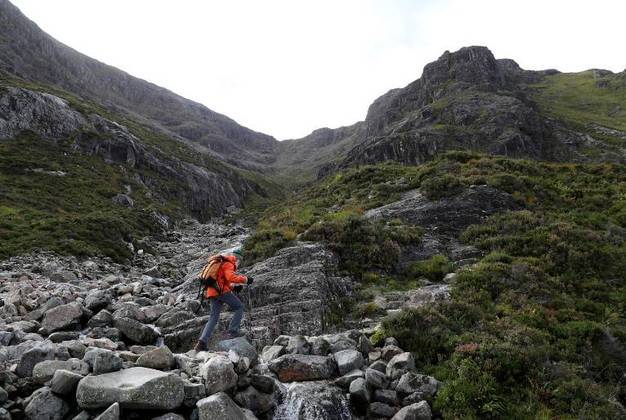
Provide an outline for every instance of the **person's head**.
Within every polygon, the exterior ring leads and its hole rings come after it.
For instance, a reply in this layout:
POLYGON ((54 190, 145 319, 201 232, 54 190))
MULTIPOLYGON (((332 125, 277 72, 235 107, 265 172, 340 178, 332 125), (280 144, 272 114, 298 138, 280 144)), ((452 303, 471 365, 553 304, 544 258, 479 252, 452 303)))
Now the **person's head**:
POLYGON ((241 247, 235 247, 235 248, 231 250, 231 254, 235 256, 236 257, 238 261, 238 265, 242 265, 241 264, 243 260, 243 251, 241 247))

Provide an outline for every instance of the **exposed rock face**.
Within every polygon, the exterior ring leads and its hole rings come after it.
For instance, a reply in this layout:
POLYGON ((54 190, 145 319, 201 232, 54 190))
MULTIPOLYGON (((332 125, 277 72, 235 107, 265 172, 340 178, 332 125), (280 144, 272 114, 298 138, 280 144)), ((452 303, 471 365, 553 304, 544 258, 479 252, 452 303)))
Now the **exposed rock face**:
POLYGON ((255 338, 262 344, 269 344, 269 339, 284 334, 294 335, 298 334, 317 335, 323 332, 325 325, 325 318, 332 304, 351 293, 352 285, 350 280, 332 274, 337 263, 333 254, 319 244, 301 243, 293 247, 280 250, 275 256, 257 264, 246 270, 246 274, 253 276, 256 281, 249 289, 253 313, 255 338))
POLYGON ((178 376, 147 368, 137 367, 96 376, 86 377, 79 382, 76 398, 80 407, 86 409, 106 407, 118 401, 122 408, 137 409, 154 409, 169 410, 178 408, 182 404, 184 396, 183 380, 178 376))
POLYGON ((511 195, 485 185, 478 185, 467 189, 449 198, 444 198, 440 200, 430 200, 417 190, 408 192, 398 201, 385 206, 367 211, 365 216, 373 219, 388 218, 398 218, 409 224, 418 225, 430 230, 434 229, 448 233, 457 235, 471 224, 479 224, 489 216, 496 213, 520 208, 511 195))

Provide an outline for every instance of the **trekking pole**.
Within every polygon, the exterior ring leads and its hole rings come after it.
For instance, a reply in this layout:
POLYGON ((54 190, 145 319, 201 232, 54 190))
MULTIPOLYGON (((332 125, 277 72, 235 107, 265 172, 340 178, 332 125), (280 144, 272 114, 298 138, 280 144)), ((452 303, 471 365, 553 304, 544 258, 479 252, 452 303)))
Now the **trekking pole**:
POLYGON ((247 289, 246 290, 248 303, 249 311, 249 315, 250 331, 252 334, 253 322, 253 318, 252 313, 253 309, 251 296, 249 286, 245 288, 247 289))

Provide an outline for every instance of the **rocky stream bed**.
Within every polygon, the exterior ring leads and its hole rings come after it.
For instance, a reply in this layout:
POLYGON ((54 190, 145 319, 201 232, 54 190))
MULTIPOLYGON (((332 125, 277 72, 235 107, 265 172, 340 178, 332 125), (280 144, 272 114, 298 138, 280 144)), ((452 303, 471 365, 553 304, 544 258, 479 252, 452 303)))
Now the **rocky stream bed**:
MULTIPOLYGON (((123 266, 101 258, 80 259, 40 253, 0 261, 0 420, 43 419, 205 419, 431 419, 430 405, 440 382, 417 371, 412 355, 403 351, 392 337, 376 348, 371 342, 372 327, 332 332, 325 318, 333 303, 352 294, 352 280, 333 274, 334 255, 318 243, 299 243, 242 271, 254 277, 256 282, 240 295, 247 308, 242 329, 247 336, 225 341, 217 333, 208 352, 195 353, 191 349, 208 317, 198 300, 193 280, 209 254, 240 244, 248 233, 241 226, 190 222, 164 240, 136 250, 134 263, 123 266)), ((439 286, 434 294, 438 300, 447 291, 439 286)), ((431 299, 429 291, 423 291, 421 301, 431 299)), ((227 323, 231 315, 225 312, 220 323, 227 323)))

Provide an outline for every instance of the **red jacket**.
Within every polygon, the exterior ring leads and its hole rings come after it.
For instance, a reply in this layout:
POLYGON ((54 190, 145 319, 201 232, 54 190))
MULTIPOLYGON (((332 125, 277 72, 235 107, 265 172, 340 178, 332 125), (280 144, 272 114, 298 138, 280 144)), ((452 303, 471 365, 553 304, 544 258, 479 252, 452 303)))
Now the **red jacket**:
MULTIPOLYGON (((223 294, 231 292, 233 287, 233 283, 238 284, 245 284, 247 281, 247 276, 236 274, 237 265, 238 263, 237 258, 233 255, 224 256, 224 260, 220 267, 217 278, 218 285, 223 294)), ((218 296, 219 292, 213 287, 208 287, 206 290, 206 297, 209 298, 218 296)))

